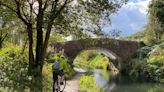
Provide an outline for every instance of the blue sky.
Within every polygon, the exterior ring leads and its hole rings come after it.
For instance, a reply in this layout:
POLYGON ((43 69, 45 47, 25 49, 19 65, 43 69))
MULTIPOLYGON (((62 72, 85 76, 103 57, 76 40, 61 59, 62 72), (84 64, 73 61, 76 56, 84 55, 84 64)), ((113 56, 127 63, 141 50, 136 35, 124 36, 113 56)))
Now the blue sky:
POLYGON ((112 23, 112 25, 108 27, 104 28, 104 29, 106 32, 112 29, 117 29, 121 31, 123 36, 127 36, 135 33, 139 31, 143 31, 144 29, 145 24, 146 26, 147 21, 147 17, 148 5, 150 1, 151 0, 129 0, 127 4, 122 6, 121 10, 120 8, 119 11, 115 14, 111 15, 111 18, 110 16, 112 23))

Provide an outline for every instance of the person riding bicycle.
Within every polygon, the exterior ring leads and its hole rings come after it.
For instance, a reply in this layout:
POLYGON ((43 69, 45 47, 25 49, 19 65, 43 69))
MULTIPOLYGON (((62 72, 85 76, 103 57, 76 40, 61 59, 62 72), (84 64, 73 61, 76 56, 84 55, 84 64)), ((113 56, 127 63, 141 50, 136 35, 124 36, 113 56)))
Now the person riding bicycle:
POLYGON ((59 54, 55 56, 55 61, 52 65, 53 77, 54 84, 56 80, 57 81, 59 75, 61 78, 61 83, 60 83, 62 86, 64 78, 64 73, 68 71, 67 64, 67 62, 64 56, 65 55, 61 55, 59 54))

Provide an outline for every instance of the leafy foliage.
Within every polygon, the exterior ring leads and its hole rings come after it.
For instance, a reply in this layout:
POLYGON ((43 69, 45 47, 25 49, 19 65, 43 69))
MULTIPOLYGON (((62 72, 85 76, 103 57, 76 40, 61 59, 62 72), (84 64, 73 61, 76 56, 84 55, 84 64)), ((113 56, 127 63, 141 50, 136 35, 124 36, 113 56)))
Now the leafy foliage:
POLYGON ((74 61, 74 65, 77 67, 87 69, 87 70, 91 68, 91 69, 98 68, 103 69, 107 69, 107 66, 110 65, 110 62, 108 58, 104 55, 102 55, 102 54, 92 50, 87 50, 89 51, 85 51, 81 53, 80 54, 80 55, 76 57, 76 59, 74 61))
MULTIPOLYGON (((20 1, 2 0, 0 3, 1 11, 2 15, 11 13, 10 18, 10 19, 15 18, 15 17, 20 19, 25 25, 30 24, 34 25, 32 26, 37 28, 40 23, 41 27, 46 30, 49 27, 53 27, 53 33, 65 35, 73 35, 77 37, 84 37, 84 35, 89 35, 88 33, 98 34, 101 33, 101 29, 106 25, 110 25, 110 21, 109 17, 111 14, 116 12, 127 0, 110 0, 112 1, 104 0, 101 1, 97 0, 59 0, 44 0, 36 1, 38 0, 28 1, 24 1, 26 0, 20 1), (44 7, 38 7, 42 5, 44 7), (44 16, 39 16, 42 14, 44 16), (53 24, 51 26, 50 22, 51 23, 53 24), (39 21, 37 20, 40 19, 39 21)), ((47 31, 42 31, 45 32, 47 31)))
POLYGON ((30 80, 30 76, 27 75, 28 71, 28 66, 27 59, 27 55, 20 55, 20 51, 19 47, 10 46, 7 48, 5 48, 0 51, 0 76, 1 74, 0 79, 0 86, 5 88, 16 90, 21 90, 19 91, 23 90, 30 80))
MULTIPOLYGON (((29 68, 28 61, 28 55, 26 50, 23 55, 21 52, 20 46, 15 46, 10 44, 9 46, 0 50, 0 91, 6 92, 10 92, 14 91, 19 92, 30 92, 31 89, 35 92, 40 90, 38 86, 40 84, 38 80, 42 78, 38 77, 37 80, 33 80, 35 79, 34 76, 29 75, 28 68, 29 68), (38 82, 35 82, 36 81, 38 82)), ((48 92, 52 91, 51 87, 52 83, 51 66, 51 64, 46 64, 44 65, 43 76, 42 81, 44 82, 43 87, 43 92, 48 92)))
POLYGON ((164 25, 163 27, 164 21, 164 17, 163 19, 164 11, 164 7, 163 9, 164 4, 163 0, 152 0, 149 6, 149 19, 148 24, 147 24, 145 33, 146 35, 146 41, 148 44, 152 44, 158 42, 160 42, 162 39, 162 37, 164 33, 163 28, 164 30, 164 25))
POLYGON ((87 76, 82 76, 80 79, 80 90, 86 92, 104 92, 103 88, 99 88, 96 84, 96 82, 93 76, 91 75, 87 76), (86 87, 86 85, 87 85, 87 86, 86 87))
POLYGON ((157 19, 162 25, 164 22, 164 18, 161 16, 164 16, 164 12, 163 14, 164 9, 164 7, 163 9, 164 4, 163 0, 152 0, 149 6, 149 11, 150 15, 151 15, 156 18, 157 18, 157 19))
POLYGON ((54 34, 60 34, 64 36, 71 35, 75 35, 80 37, 87 34, 88 35, 89 33, 98 34, 101 32, 100 27, 104 25, 103 23, 106 21, 105 25, 106 24, 107 24, 110 15, 118 10, 127 0, 110 0, 112 1, 104 0, 1 0, 0 3, 0 10, 3 14, 11 12, 18 19, 23 23, 26 28, 26 31, 28 35, 29 45, 29 66, 31 70, 30 71, 36 71, 37 75, 42 75, 42 70, 47 49, 49 40, 52 32, 52 30, 54 34), (36 45, 33 45, 34 38, 33 34, 36 35, 36 45), (34 56, 33 50, 33 46, 36 46, 35 52, 34 56), (37 68, 35 69, 33 70, 33 68, 37 68))
POLYGON ((164 46, 162 42, 161 44, 155 45, 151 47, 144 47, 139 50, 138 55, 138 56, 134 58, 129 61, 130 62, 132 62, 128 64, 130 65, 125 65, 125 67, 124 66, 123 72, 125 68, 125 71, 128 72, 126 73, 130 75, 133 80, 134 78, 134 80, 139 78, 140 79, 149 81, 153 81, 164 82, 164 56, 163 58, 164 54, 164 48, 163 48, 164 46))

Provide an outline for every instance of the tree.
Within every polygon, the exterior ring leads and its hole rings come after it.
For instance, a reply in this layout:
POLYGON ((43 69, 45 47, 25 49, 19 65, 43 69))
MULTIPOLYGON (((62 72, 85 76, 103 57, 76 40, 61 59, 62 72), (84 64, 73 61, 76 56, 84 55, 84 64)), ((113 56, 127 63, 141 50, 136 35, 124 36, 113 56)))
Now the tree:
POLYGON ((22 22, 26 27, 26 32, 28 33, 29 47, 29 62, 30 68, 28 69, 34 69, 32 68, 38 69, 38 74, 35 75, 41 75, 43 65, 49 38, 50 38, 51 31, 53 30, 54 33, 59 34, 65 35, 81 33, 82 34, 87 31, 93 32, 94 33, 96 31, 92 30, 84 30, 87 26, 86 20, 87 21, 91 23, 92 23, 94 29, 94 24, 100 23, 104 20, 109 18, 109 15, 113 13, 119 9, 123 3, 124 3, 128 0, 110 0, 112 1, 106 0, 1 0, 0 3, 0 7, 7 9, 9 11, 14 13, 18 19, 20 19, 22 22), (34 37, 33 36, 35 32, 36 34, 36 40, 35 61, 34 58, 33 47, 33 43, 34 37), (78 30, 81 29, 83 30, 78 30))
POLYGON ((149 6, 149 14, 153 16, 155 19, 156 17, 158 21, 163 25, 164 25, 164 17, 163 19, 164 13, 164 1, 162 0, 152 0, 149 6))
POLYGON ((145 34, 147 43, 154 44, 152 43, 159 42, 161 39, 161 37, 163 33, 163 29, 161 24, 156 18, 152 18, 150 15, 149 18, 148 25, 146 27, 145 34))
POLYGON ((164 13, 164 4, 163 0, 152 0, 149 6, 149 19, 148 24, 146 29, 147 33, 146 31, 147 35, 147 39, 152 41, 155 40, 153 41, 158 41, 158 43, 161 39, 161 37, 164 33, 164 17, 163 19, 164 13), (149 33, 150 32, 152 33, 149 33))

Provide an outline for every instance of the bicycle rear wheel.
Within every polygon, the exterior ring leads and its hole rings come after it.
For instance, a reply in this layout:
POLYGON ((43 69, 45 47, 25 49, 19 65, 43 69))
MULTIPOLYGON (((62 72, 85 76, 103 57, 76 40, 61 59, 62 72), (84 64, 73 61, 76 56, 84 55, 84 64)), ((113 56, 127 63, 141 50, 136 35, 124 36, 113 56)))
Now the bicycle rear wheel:
POLYGON ((59 84, 60 90, 59 88, 60 92, 63 92, 66 86, 66 81, 64 77, 63 84, 61 85, 60 81, 59 84))

